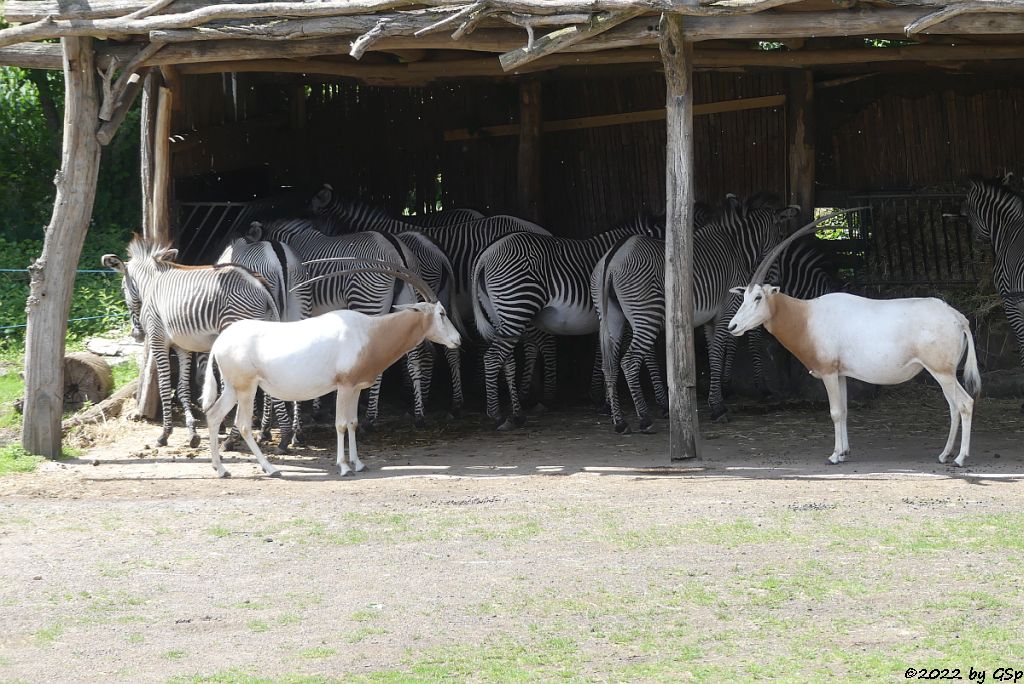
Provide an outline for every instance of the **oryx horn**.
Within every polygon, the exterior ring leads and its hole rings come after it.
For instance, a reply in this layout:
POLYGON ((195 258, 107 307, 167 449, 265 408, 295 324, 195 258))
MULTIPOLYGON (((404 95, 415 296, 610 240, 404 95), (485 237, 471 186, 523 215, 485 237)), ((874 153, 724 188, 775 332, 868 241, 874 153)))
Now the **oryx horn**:
POLYGON ((785 238, 770 251, 754 272, 751 278, 750 284, 762 284, 772 264, 791 243, 803 236, 815 232, 819 226, 835 217, 870 208, 863 206, 836 211, 823 216, 807 224, 785 238))
POLYGON ((294 291, 311 283, 330 278, 357 273, 379 273, 391 275, 400 279, 407 283, 417 290, 427 302, 434 303, 438 301, 436 294, 420 275, 393 263, 378 259, 355 257, 336 257, 332 258, 316 259, 304 262, 303 265, 344 261, 349 262, 355 262, 368 265, 347 268, 334 272, 313 277, 293 287, 290 291, 294 291))

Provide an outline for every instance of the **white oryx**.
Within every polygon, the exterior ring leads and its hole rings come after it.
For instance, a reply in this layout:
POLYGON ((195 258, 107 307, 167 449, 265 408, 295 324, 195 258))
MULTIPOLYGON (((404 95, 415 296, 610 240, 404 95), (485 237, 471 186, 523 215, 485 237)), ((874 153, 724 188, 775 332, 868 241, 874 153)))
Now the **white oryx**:
POLYGON ((388 264, 383 267, 359 267, 324 275, 306 282, 348 273, 370 271, 391 274, 412 284, 427 301, 397 306, 394 313, 372 316, 350 310, 338 310, 295 322, 240 321, 227 327, 213 344, 205 377, 202 405, 207 415, 212 463, 220 478, 230 475, 221 462, 217 441, 218 429, 231 408, 237 405, 235 425, 266 474, 275 478, 281 473, 267 461, 252 435, 253 404, 257 387, 284 401, 310 400, 336 390, 337 465, 341 476, 364 469, 356 448, 359 391, 371 387, 384 370, 426 339, 455 349, 461 342, 460 336, 427 284, 413 272, 388 264), (214 368, 219 368, 225 389, 219 397, 214 368), (344 438, 347 431, 349 450, 345 459, 344 438))
POLYGON ((954 465, 963 466, 969 452, 974 399, 980 391, 981 381, 969 322, 960 312, 936 298, 873 300, 845 293, 833 293, 809 300, 794 299, 780 292, 778 287, 762 283, 770 266, 789 242, 814 230, 833 214, 805 226, 774 248, 754 274, 749 285, 731 290, 744 298, 727 329, 736 337, 762 324, 809 369, 811 375, 824 381, 835 429, 835 448, 828 461, 833 464, 844 461, 848 454, 846 377, 851 377, 874 384, 889 385, 903 383, 925 369, 937 380, 949 404, 951 424, 947 443, 937 459, 943 464, 951 454, 959 424, 963 424, 960 450, 954 465), (957 380, 957 367, 966 350, 964 380, 967 390, 957 380))

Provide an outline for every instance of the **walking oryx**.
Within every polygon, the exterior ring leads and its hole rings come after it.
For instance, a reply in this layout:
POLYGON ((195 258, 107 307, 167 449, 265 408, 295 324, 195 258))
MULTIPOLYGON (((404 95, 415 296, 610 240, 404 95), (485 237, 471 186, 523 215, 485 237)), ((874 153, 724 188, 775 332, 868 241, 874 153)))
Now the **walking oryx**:
POLYGON ((770 265, 786 245, 798 236, 812 231, 832 214, 807 225, 771 251, 746 286, 732 289, 744 299, 727 329, 736 336, 762 324, 826 386, 835 432, 835 446, 828 461, 833 464, 844 461, 849 453, 846 378, 851 377, 874 384, 899 384, 913 378, 924 368, 937 380, 949 404, 951 426, 946 444, 938 458, 943 463, 950 457, 960 422, 963 427, 960 450, 954 462, 962 467, 968 455, 974 400, 982 386, 969 322, 961 313, 936 298, 873 300, 845 293, 834 293, 806 301, 784 295, 777 286, 763 284, 770 265), (963 388, 957 381, 957 368, 966 351, 963 388))
POLYGON ((978 237, 991 242, 993 250, 993 280, 1002 300, 1004 310, 1016 339, 1020 363, 1024 368, 1024 201, 1019 193, 1011 188, 1012 174, 1000 180, 972 180, 963 208, 978 237))
MULTIPOLYGON (((156 364, 162 411, 163 430, 157 444, 165 446, 172 429, 170 350, 174 348, 179 360, 178 394, 184 410, 190 446, 197 447, 199 440, 190 404, 189 352, 208 352, 214 340, 221 331, 235 321, 251 319, 274 321, 279 320, 279 310, 264 281, 245 268, 234 263, 209 266, 185 266, 174 263, 178 251, 163 244, 136 236, 127 246, 128 262, 123 262, 113 253, 102 257, 103 265, 121 273, 123 293, 131 315, 133 336, 138 340, 146 339, 149 351, 156 364)), ((280 448, 286 448, 291 435, 283 433, 280 448)))
POLYGON ((530 325, 552 334, 582 335, 598 330, 598 320, 589 289, 591 273, 601 254, 623 235, 641 233, 661 235, 662 229, 651 219, 641 219, 632 224, 597 235, 585 240, 575 240, 528 233, 518 233, 498 239, 480 254, 475 264, 471 282, 476 327, 489 344, 484 360, 488 415, 497 421, 500 429, 510 429, 525 422, 518 394, 513 353, 515 345, 530 325), (501 419, 498 392, 498 371, 504 370, 513 409, 507 422, 501 419))
MULTIPOLYGON (((607 398, 612 408, 612 418, 617 432, 629 431, 629 426, 623 417, 618 397, 617 384, 621 342, 628 322, 633 338, 620 362, 643 430, 648 430, 652 424, 639 380, 640 366, 646 364, 651 373, 659 403, 666 409, 664 386, 661 382, 653 346, 665 323, 665 304, 664 241, 644 236, 627 236, 607 252, 595 267, 592 281, 597 288, 594 297, 601 319, 600 337, 607 398)), ((726 361, 733 343, 724 326, 733 307, 738 305, 728 288, 747 281, 756 264, 778 240, 780 224, 790 219, 799 210, 793 207, 780 210, 771 208, 751 209, 730 197, 722 210, 712 222, 694 232, 694 326, 704 326, 708 334, 708 350, 711 373, 709 400, 712 417, 718 420, 726 415, 723 394, 726 361)))

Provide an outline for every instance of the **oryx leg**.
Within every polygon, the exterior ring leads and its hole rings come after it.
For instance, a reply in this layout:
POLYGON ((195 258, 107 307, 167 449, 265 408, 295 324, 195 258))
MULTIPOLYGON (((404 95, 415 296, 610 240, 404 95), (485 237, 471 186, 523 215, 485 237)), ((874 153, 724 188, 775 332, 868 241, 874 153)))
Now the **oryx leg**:
POLYGON ((850 454, 850 447, 848 437, 848 409, 847 377, 841 375, 839 378, 839 385, 841 401, 844 411, 844 415, 842 423, 842 431, 841 435, 842 443, 842 455, 841 460, 844 460, 850 454))
POLYGON ((343 389, 339 388, 337 392, 335 425, 337 434, 337 465, 340 476, 345 476, 354 471, 358 472, 363 470, 366 466, 359 460, 356 444, 356 430, 358 426, 358 407, 359 391, 352 389, 343 389), (348 438, 348 451, 346 459, 345 444, 345 436, 347 432, 348 438))
POLYGON ((246 444, 266 474, 271 477, 280 477, 280 471, 267 460, 253 436, 253 420, 256 391, 256 385, 254 381, 249 387, 237 388, 237 403, 235 425, 246 444))
POLYGON ((847 408, 844 400, 845 394, 842 388, 841 377, 837 374, 833 373, 821 377, 827 393, 830 406, 830 414, 834 424, 835 436, 835 441, 833 453, 828 459, 828 463, 835 464, 844 461, 846 457, 844 435, 846 428, 847 408))
POLYGON ((928 367, 927 369, 940 385, 949 405, 951 425, 946 445, 938 458, 940 463, 945 463, 951 454, 958 427, 962 424, 962 430, 960 451, 954 462, 955 466, 962 467, 969 453, 974 400, 966 390, 959 384, 954 375, 945 373, 937 373, 928 367))
POLYGON ((209 433, 209 444, 211 452, 211 464, 217 473, 218 477, 230 477, 230 473, 224 468, 221 460, 218 441, 220 428, 227 415, 236 404, 237 395, 233 387, 226 385, 222 388, 221 395, 208 410, 206 416, 209 433))
POLYGON ((175 348, 178 361, 178 396, 183 408, 186 424, 189 434, 189 447, 196 448, 200 443, 200 438, 196 430, 196 422, 192 411, 191 400, 190 372, 191 368, 191 354, 184 350, 175 348))

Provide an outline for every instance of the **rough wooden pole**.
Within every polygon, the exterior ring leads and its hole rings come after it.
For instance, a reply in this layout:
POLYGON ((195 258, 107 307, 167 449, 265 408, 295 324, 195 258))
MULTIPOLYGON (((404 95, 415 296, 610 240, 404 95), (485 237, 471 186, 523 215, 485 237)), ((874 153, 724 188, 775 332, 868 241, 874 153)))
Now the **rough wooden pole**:
POLYGON ((787 127, 789 184, 789 204, 800 204, 801 210, 799 225, 803 225, 813 220, 815 171, 814 93, 813 72, 805 70, 789 75, 789 94, 787 98, 787 127))
POLYGON ((699 457, 699 429, 697 411, 693 315, 693 232, 694 172, 692 44, 683 39, 682 17, 676 15, 663 15, 660 44, 665 71, 667 135, 666 164, 666 298, 667 368, 670 409, 670 458, 674 460, 699 457))
POLYGON ((62 42, 64 55, 65 105, 61 168, 55 180, 56 196, 50 222, 46 228, 42 254, 29 268, 31 275, 30 294, 26 305, 28 316, 25 363, 25 394, 22 445, 29 452, 52 458, 61 456, 61 422, 63 410, 63 360, 68 316, 78 263, 92 213, 101 156, 101 146, 96 136, 100 100, 94 60, 93 41, 89 38, 64 38, 62 42))
POLYGON ((537 80, 526 80, 521 82, 519 87, 520 101, 520 113, 517 176, 517 188, 518 210, 522 217, 535 221, 540 221, 541 192, 542 132, 542 83, 537 80))
MULTIPOLYGON (((169 140, 173 101, 170 89, 161 86, 163 78, 159 73, 152 72, 146 78, 142 108, 140 151, 143 201, 143 236, 149 239, 169 241, 169 217, 168 188, 170 176, 170 163, 169 140)), ((156 369, 149 352, 147 344, 140 371, 140 380, 137 396, 137 411, 140 416, 152 420, 158 418, 161 405, 159 399, 156 369)))

